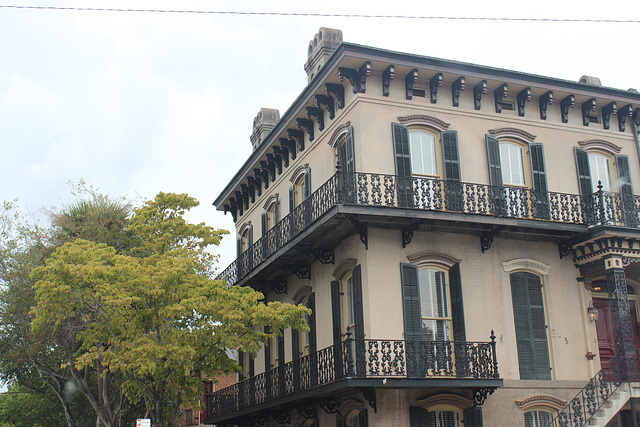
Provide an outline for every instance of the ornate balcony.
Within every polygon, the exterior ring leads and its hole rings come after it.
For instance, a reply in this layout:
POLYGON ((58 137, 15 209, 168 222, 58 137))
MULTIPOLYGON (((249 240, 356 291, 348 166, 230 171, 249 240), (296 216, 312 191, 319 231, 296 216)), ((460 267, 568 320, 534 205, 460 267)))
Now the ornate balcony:
POLYGON ((224 270, 217 278, 226 280, 230 285, 236 284, 287 245, 294 244, 296 239, 321 218, 340 213, 336 208, 355 207, 382 209, 402 209, 410 211, 417 217, 428 212, 450 214, 452 221, 482 222, 491 218, 525 220, 529 227, 549 228, 574 225, 573 231, 585 231, 587 226, 604 225, 638 228, 640 224, 640 196, 605 192, 600 190, 588 196, 551 192, 541 192, 521 187, 501 186, 449 181, 417 177, 402 177, 391 175, 368 173, 348 173, 338 172, 279 222, 224 270))
POLYGON ((499 376, 496 358, 496 342, 492 331, 490 342, 416 341, 392 340, 361 340, 349 339, 240 382, 206 396, 206 423, 214 423, 243 414, 243 410, 253 411, 274 407, 285 402, 287 397, 294 398, 304 392, 334 385, 332 391, 342 388, 370 386, 382 384, 380 378, 393 387, 424 386, 428 383, 414 381, 430 381, 434 384, 439 380, 437 386, 463 384, 479 392, 478 400, 487 395, 480 390, 493 390, 502 383, 499 376))

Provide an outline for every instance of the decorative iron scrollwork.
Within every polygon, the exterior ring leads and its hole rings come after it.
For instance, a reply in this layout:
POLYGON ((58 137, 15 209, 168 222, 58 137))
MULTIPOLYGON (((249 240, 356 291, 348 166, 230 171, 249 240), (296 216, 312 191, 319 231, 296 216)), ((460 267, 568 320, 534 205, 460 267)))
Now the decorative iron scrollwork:
POLYGON ((277 423, 282 425, 283 424, 290 424, 291 420, 290 412, 289 409, 284 409, 274 412, 272 416, 277 423))
POLYGON ((321 408, 328 414, 333 414, 337 412, 340 405, 340 401, 338 398, 334 397, 328 397, 330 398, 320 399, 319 403, 321 408))
POLYGON ((494 237, 495 237, 500 233, 501 227, 497 227, 493 229, 494 230, 484 232, 481 236, 481 248, 483 253, 487 250, 489 250, 493 242, 494 237))
POLYGON ((395 69, 394 65, 389 65, 386 70, 382 73, 382 86, 383 96, 388 97, 389 95, 390 82, 394 79, 395 73, 395 69))
POLYGON ((292 271, 298 278, 303 279, 311 279, 311 270, 310 265, 298 265, 292 264, 294 265, 282 265, 282 269, 292 271))
POLYGON ((373 388, 366 388, 362 390, 363 396, 367 401, 370 407, 373 408, 375 413, 377 413, 377 403, 375 389, 373 388))
POLYGON ((558 244, 560 260, 561 259, 571 254, 571 246, 569 245, 565 242, 562 242, 558 244))
POLYGON ((410 226, 406 228, 402 229, 402 247, 405 248, 412 240, 414 232, 418 229, 420 222, 415 222, 417 223, 414 223, 410 226))
POLYGON ((306 401, 295 407, 303 418, 307 419, 312 419, 317 417, 317 407, 314 401, 306 401))
POLYGON ((360 237, 360 241, 365 245, 366 250, 368 250, 368 230, 366 226, 360 222, 357 218, 352 215, 346 215, 349 220, 354 226, 356 230, 360 237))
POLYGON ((485 402, 488 395, 492 395, 496 390, 496 389, 497 388, 493 387, 492 388, 488 388, 476 389, 473 394, 474 396, 474 405, 477 406, 482 406, 485 402))
POLYGON ((335 264, 335 258, 334 249, 311 248, 303 249, 302 252, 306 254, 312 254, 320 263, 325 264, 335 264))

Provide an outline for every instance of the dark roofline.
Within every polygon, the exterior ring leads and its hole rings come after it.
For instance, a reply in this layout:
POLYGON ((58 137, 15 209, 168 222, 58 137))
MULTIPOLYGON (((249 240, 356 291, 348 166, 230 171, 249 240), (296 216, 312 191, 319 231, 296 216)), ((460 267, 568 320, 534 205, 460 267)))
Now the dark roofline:
POLYGON ((633 103, 640 104, 640 93, 636 93, 626 90, 600 86, 591 86, 571 81, 515 71, 444 59, 405 53, 343 42, 340 45, 315 77, 305 88, 281 117, 279 121, 234 176, 212 204, 219 210, 231 195, 231 193, 250 172, 256 162, 273 143, 273 139, 283 131, 291 120, 295 118, 299 111, 318 90, 322 83, 335 68, 343 57, 350 56, 366 60, 391 63, 396 66, 405 66, 413 68, 421 66, 443 72, 484 79, 497 80, 508 83, 538 86, 548 90, 552 90, 593 97, 598 96, 612 98, 625 103, 633 103))

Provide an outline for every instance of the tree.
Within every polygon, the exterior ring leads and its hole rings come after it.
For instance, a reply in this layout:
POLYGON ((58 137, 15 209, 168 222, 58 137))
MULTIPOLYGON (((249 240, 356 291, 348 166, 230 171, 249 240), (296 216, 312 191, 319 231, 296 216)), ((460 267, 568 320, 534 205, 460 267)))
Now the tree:
POLYGON ((95 366, 110 372, 121 372, 125 378, 123 386, 128 398, 144 400, 154 425, 159 427, 174 426, 183 403, 195 403, 201 384, 202 375, 219 371, 230 372, 238 370, 238 365, 229 355, 229 348, 254 353, 271 335, 265 334, 263 326, 269 326, 272 333, 282 333, 283 328, 307 329, 303 316, 309 312, 305 307, 272 302, 263 304, 263 295, 247 287, 229 287, 225 282, 212 279, 215 257, 206 251, 208 246, 218 243, 225 230, 216 230, 204 224, 190 224, 184 218, 184 214, 199 203, 185 194, 159 194, 135 212, 128 229, 138 239, 130 254, 117 253, 113 247, 80 239, 65 244, 56 250, 44 266, 33 270, 36 293, 34 332, 46 327, 57 330, 70 320, 79 324, 77 335, 79 350, 75 353, 74 362, 77 368, 95 366))

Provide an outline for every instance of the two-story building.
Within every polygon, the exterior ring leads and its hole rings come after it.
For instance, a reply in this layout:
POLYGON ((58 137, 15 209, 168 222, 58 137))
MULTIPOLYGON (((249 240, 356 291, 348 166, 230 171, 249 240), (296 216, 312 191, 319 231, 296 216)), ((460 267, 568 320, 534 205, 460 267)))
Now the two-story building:
POLYGON ((528 426, 546 426, 557 416, 556 425, 584 425, 593 414, 596 425, 629 425, 634 408, 632 380, 637 380, 638 314, 640 307, 640 198, 633 193, 640 185, 640 93, 601 86, 599 79, 586 76, 575 82, 344 43, 340 30, 321 28, 308 46, 308 84, 286 112, 262 108, 254 121, 251 155, 214 202, 217 209, 234 216, 238 242, 238 258, 219 276, 233 286, 250 286, 263 292, 266 300, 308 305, 310 331, 284 330, 256 355, 239 354, 243 373, 238 384, 208 395, 206 422, 222 426, 528 426))

